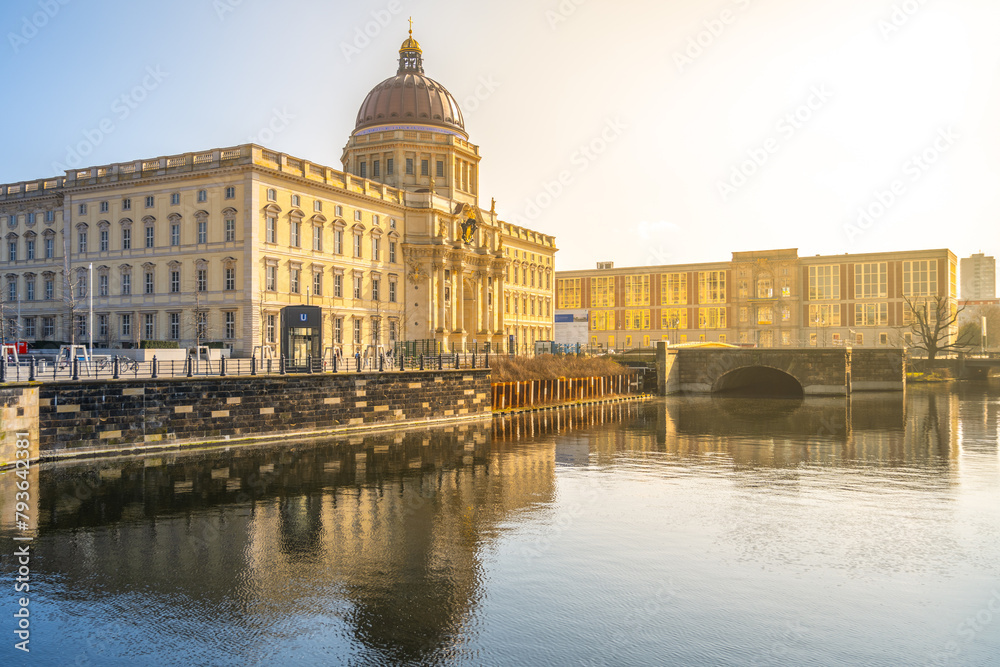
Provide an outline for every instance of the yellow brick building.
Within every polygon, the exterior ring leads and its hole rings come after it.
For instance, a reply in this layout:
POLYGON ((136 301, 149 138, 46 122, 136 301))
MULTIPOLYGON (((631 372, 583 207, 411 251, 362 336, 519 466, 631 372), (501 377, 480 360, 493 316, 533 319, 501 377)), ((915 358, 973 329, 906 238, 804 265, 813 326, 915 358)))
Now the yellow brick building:
POLYGON ((556 279, 557 314, 585 315, 588 326, 587 341, 556 340, 568 343, 578 342, 605 349, 649 347, 661 339, 675 344, 693 342, 721 342, 764 347, 853 345, 858 346, 898 346, 910 343, 911 314, 905 299, 918 305, 943 296, 953 310, 957 303, 957 259, 948 249, 803 257, 794 249, 734 252, 729 262, 618 268, 606 262, 593 270, 558 272, 556 279))
POLYGON ((519 346, 552 337, 555 238, 503 222, 495 214, 495 201, 486 209, 479 207, 478 147, 470 142, 458 104, 443 86, 423 74, 422 50, 412 36, 401 45, 398 74, 377 85, 366 98, 342 156, 343 171, 252 144, 76 169, 61 176, 0 186, 0 220, 4 225, 2 314, 6 336, 29 340, 86 340, 92 291, 94 346, 134 346, 142 340, 176 340, 182 347, 221 340, 236 355, 249 356, 261 345, 283 354, 279 314, 285 306, 313 305, 322 308, 323 348, 351 354, 371 344, 391 345, 404 340, 431 343, 423 348, 506 350, 511 339, 519 346))

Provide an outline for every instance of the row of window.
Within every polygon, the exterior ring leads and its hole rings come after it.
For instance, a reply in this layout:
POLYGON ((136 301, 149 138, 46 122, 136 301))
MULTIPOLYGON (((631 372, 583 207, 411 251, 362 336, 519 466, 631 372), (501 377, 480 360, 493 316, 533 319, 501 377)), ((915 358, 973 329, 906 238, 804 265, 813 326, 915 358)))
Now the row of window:
MULTIPOLYGON (((147 195, 142 198, 145 208, 155 208, 156 202, 156 195, 147 195)), ((120 210, 125 211, 129 211, 133 208, 132 204, 133 202, 131 197, 126 197, 121 199, 120 210)), ((224 197, 228 200, 236 199, 236 188, 233 186, 226 186, 224 192, 224 197)), ((171 193, 169 196, 170 206, 176 206, 181 204, 181 193, 171 193)), ((198 203, 203 203, 208 201, 208 191, 204 189, 197 191, 196 199, 198 203)), ((102 201, 98 203, 98 209, 100 213, 106 213, 110 212, 110 201, 102 201)), ((78 206, 78 215, 86 215, 88 211, 88 203, 80 203, 78 206)))
MULTIPOLYGON (((9 228, 15 228, 18 224, 18 218, 20 214, 16 213, 12 213, 7 216, 7 223, 9 228)), ((38 215, 34 212, 25 212, 25 221, 27 226, 31 226, 35 224, 38 215)), ((55 211, 51 210, 42 212, 43 218, 46 223, 52 223, 55 219, 55 211)))
MULTIPOLYGON (((371 178, 381 178, 381 167, 382 163, 380 159, 373 158, 359 161, 357 175, 363 178, 369 178, 369 163, 371 166, 371 178)), ((405 162, 405 175, 415 175, 415 158, 406 157, 405 162)), ((430 159, 420 159, 420 176, 430 176, 430 159)), ((395 174, 394 158, 385 158, 385 175, 390 176, 395 174)), ((445 175, 445 161, 437 160, 435 166, 435 176, 442 179, 445 175)))
POLYGON ((551 289, 551 274, 542 268, 533 269, 526 266, 518 267, 509 264, 507 268, 507 281, 514 285, 523 285, 527 287, 536 287, 536 276, 537 276, 537 288, 551 289))
MULTIPOLYGON (((36 279, 32 274, 24 277, 24 294, 19 293, 17 277, 7 277, 7 296, 10 301, 18 301, 21 295, 24 301, 36 301, 36 279)), ((71 285, 72 291, 76 297, 82 298, 88 295, 89 278, 85 269, 78 269, 71 285)), ((142 294, 157 294, 155 268, 145 269, 142 275, 142 294)), ((168 293, 179 293, 185 291, 182 286, 181 273, 180 268, 170 268, 168 279, 168 293)), ((96 295, 100 297, 110 296, 110 276, 108 271, 100 271, 96 277, 97 289, 96 295)), ((234 266, 226 266, 223 270, 222 290, 227 291, 236 291, 236 270, 234 266)), ((119 292, 120 296, 130 296, 133 292, 131 269, 124 269, 120 275, 119 292)), ((194 287, 197 292, 207 292, 209 284, 209 271, 205 268, 198 268, 195 273, 194 287)), ((43 300, 51 300, 55 298, 55 277, 44 277, 43 300)))
MULTIPOLYGON (((272 344, 277 342, 277 335, 279 323, 279 315, 269 312, 265 317, 265 342, 272 344)), ((374 345, 382 344, 383 323, 381 317, 372 315, 369 319, 369 342, 374 345)), ((365 316, 356 316, 348 319, 352 335, 351 341, 357 345, 363 344, 364 339, 363 332, 365 316)), ((331 316, 333 343, 343 345, 345 332, 345 317, 338 315, 331 316)), ((398 339, 399 325, 397 320, 393 318, 388 318, 388 344, 394 344, 398 339)))
MULTIPOLYGON (((516 294, 512 297, 506 294, 505 299, 505 314, 547 317, 551 317, 551 300, 547 298, 528 296, 522 295, 519 299, 516 294)), ((489 292, 490 300, 488 305, 492 306, 492 292, 489 292)))
MULTIPOLYGON (((302 294, 302 268, 289 266, 289 292, 295 294, 302 294)), ((278 266, 268 264, 265 268, 265 290, 269 292, 277 291, 278 284, 277 280, 278 266)), ((370 281, 370 298, 374 301, 381 301, 383 297, 381 276, 373 272, 370 281)), ((324 274, 322 270, 313 270, 311 296, 324 296, 324 274)), ((344 298, 344 275, 336 272, 333 276, 333 291, 332 296, 336 298, 344 298)), ((363 299, 363 274, 354 271, 352 298, 357 299, 363 299)), ((398 284, 396 278, 389 278, 387 285, 388 289, 386 296, 390 303, 398 303, 398 284)))
MULTIPOLYGON (((289 246, 293 248, 302 248, 302 223, 292 219, 289 223, 289 246)), ((324 240, 323 227, 315 224, 312 229, 312 251, 323 252, 324 248, 324 240)), ((270 244, 276 244, 277 238, 276 234, 277 218, 270 215, 266 217, 265 241, 270 244)), ((371 240, 371 249, 370 260, 375 261, 382 261, 382 255, 383 241, 381 237, 372 235, 371 240)), ((353 244, 352 256, 356 258, 363 258, 363 232, 356 231, 352 234, 353 244)), ((336 228, 333 232, 333 243, 332 254, 343 255, 344 251, 343 247, 344 231, 336 228)), ((391 239, 387 242, 388 252, 388 263, 398 263, 397 252, 398 242, 391 239)))
MULTIPOLYGON (((750 332, 740 332, 738 341, 745 344, 754 343, 761 347, 773 347, 775 342, 772 332, 761 332, 756 340, 750 332)), ((783 347, 793 345, 792 331, 781 331, 780 343, 783 347)), ((840 333, 832 333, 830 343, 834 346, 840 346, 845 342, 840 333)), ((878 345, 889 345, 889 332, 878 332, 878 345)), ((865 335, 861 332, 857 332, 854 337, 854 345, 859 346, 865 345, 865 335)), ((814 347, 818 345, 818 333, 809 333, 809 344, 814 347)), ((633 335, 625 335, 624 340, 625 349, 633 346, 633 335)), ((912 345, 912 336, 911 332, 905 332, 902 339, 906 345, 912 345)), ((651 335, 643 335, 642 340, 642 347, 651 347, 651 335)), ((607 344, 609 348, 614 348, 616 341, 614 335, 608 335, 607 344)), ((597 336, 591 336, 591 345, 600 348, 602 344, 597 336)), ((676 342, 687 343, 689 337, 685 334, 681 334, 676 342)), ((719 342, 726 343, 728 339, 726 334, 719 334, 717 338, 719 342)), ((698 341, 703 342, 708 340, 706 334, 699 334, 698 341)), ((669 340, 670 336, 664 334, 661 339, 669 340)))
MULTIPOLYGON (((144 221, 143 240, 143 247, 151 249, 157 247, 155 220, 147 217, 144 221)), ((224 241, 229 242, 236 240, 236 210, 228 209, 223 225, 224 241)), ((195 242, 199 244, 207 244, 209 240, 209 222, 207 216, 201 215, 196 219, 195 242)), ((179 217, 171 218, 169 229, 169 246, 180 246, 182 241, 182 224, 179 217)), ((86 223, 81 223, 77 228, 77 253, 83 254, 88 252, 90 234, 86 223)), ((98 251, 107 253, 110 249, 110 223, 102 222, 98 231, 98 251)), ((124 251, 133 249, 133 239, 131 221, 123 221, 120 239, 120 249, 124 251)))
MULTIPOLYGON (((8 244, 8 250, 7 257, 9 262, 15 262, 19 260, 19 238, 14 233, 7 236, 8 244)), ((36 248, 37 236, 27 236, 24 240, 25 260, 38 260, 36 248)), ((54 259, 54 237, 50 236, 46 236, 43 240, 43 259, 54 259)))

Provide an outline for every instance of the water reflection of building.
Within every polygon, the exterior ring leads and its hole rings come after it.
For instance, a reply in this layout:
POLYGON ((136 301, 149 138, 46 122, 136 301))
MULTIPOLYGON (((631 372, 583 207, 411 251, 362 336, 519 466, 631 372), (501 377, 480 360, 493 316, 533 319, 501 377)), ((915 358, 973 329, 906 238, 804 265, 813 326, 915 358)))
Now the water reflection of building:
POLYGON ((150 605, 214 620, 221 634, 241 637, 238 652, 252 662, 269 649, 268 632, 286 620, 316 614, 341 620, 350 635, 382 662, 393 663, 432 661, 449 647, 469 619, 480 594, 482 548, 511 516, 554 498, 554 464, 552 448, 534 443, 490 448, 488 426, 470 425, 450 429, 273 450, 242 451, 94 466, 86 475, 78 467, 50 470, 42 477, 43 525, 38 551, 45 554, 40 576, 64 583, 66 595, 114 599, 142 590, 150 605))

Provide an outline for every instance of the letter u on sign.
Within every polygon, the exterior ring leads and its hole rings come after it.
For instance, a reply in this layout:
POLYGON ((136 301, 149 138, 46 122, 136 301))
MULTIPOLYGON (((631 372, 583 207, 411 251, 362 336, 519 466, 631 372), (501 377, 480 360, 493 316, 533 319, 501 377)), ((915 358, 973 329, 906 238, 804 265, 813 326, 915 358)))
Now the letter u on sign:
POLYGON ((307 314, 303 313, 301 313, 300 316, 300 321, 305 322, 307 319, 307 314))

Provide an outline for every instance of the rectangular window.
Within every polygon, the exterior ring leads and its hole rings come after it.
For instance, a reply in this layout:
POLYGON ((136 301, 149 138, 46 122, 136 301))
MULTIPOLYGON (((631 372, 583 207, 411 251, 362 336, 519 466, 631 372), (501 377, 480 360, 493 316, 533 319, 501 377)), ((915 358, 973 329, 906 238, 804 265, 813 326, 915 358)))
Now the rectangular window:
POLYGON ((670 273, 661 275, 661 305, 682 305, 687 304, 687 273, 670 273))
POLYGON ((355 275, 353 281, 353 291, 354 299, 361 299, 362 297, 363 280, 361 275, 355 275))
POLYGON ((44 255, 45 259, 52 259, 54 255, 54 239, 46 238, 44 242, 44 255))
POLYGON ((122 250, 129 250, 131 247, 131 229, 125 227, 122 231, 122 250))
POLYGON ((340 205, 335 205, 335 216, 338 217, 343 217, 343 207, 340 205))
POLYGON ((389 293, 388 298, 389 302, 393 303, 397 303, 397 288, 396 290, 397 283, 394 281, 389 281, 389 293))
POLYGON ((145 229, 145 248, 153 248, 155 244, 155 229, 151 226, 147 226, 145 229))
POLYGON ((581 308, 581 278, 566 278, 557 280, 557 308, 581 308))
POLYGON ((406 175, 414 175, 414 162, 413 158, 405 158, 405 171, 406 175))
POLYGON ((321 226, 315 225, 313 228, 313 251, 322 251, 322 235, 323 230, 321 226))
POLYGON ((396 253, 397 243, 394 241, 389 241, 389 263, 396 263, 397 259, 395 258, 397 257, 396 253))
POLYGON ((338 229, 334 231, 334 254, 343 254, 343 230, 338 229))
POLYGON ((372 344, 376 345, 380 343, 381 339, 381 318, 377 317, 371 317, 371 340, 372 344))
POLYGON ((445 174, 444 173, 444 162, 439 159, 436 163, 436 178, 443 178, 445 174))
POLYGON ((196 287, 198 292, 207 292, 207 269, 198 269, 196 275, 196 287))
POLYGON ((98 289, 99 296, 105 297, 109 295, 109 276, 106 274, 102 274, 98 276, 99 291, 98 289))
POLYGON ((170 246, 180 246, 180 224, 176 223, 171 224, 170 231, 170 246))
POLYGON ((875 263, 860 263, 855 265, 855 299, 884 298, 888 297, 887 276, 887 262, 877 262, 875 263))
POLYGON ((8 260, 11 262, 17 262, 17 241, 11 241, 8 245, 8 260))
POLYGON ((207 243, 207 221, 199 221, 197 224, 197 243, 202 244, 207 243))
MULTIPOLYGON (((101 252, 107 252, 109 249, 109 231, 106 229, 101 229, 99 233, 99 243, 101 252)), ((33 257, 29 256, 28 258, 30 259, 33 257)))
POLYGON ((236 328, 235 313, 230 311, 225 313, 225 338, 229 340, 235 339, 236 335, 236 328))
POLYGON ((903 296, 910 297, 933 296, 938 295, 937 282, 937 260, 903 261, 903 296))
POLYGON ((624 277, 625 291, 625 306, 646 306, 650 305, 650 275, 634 275, 624 277))
POLYGON ((343 276, 339 274, 334 274, 334 297, 341 298, 343 295, 343 276))
POLYGON ((758 307, 757 312, 757 323, 760 325, 770 325, 773 321, 773 308, 769 305, 763 305, 758 307))
POLYGON ((290 292, 296 294, 300 292, 299 278, 300 274, 300 269, 292 268, 290 271, 290 292))
POLYGON ((333 321, 334 329, 334 341, 337 343, 343 343, 343 317, 335 317, 333 321))
POLYGON ((155 329, 155 314, 151 313, 146 313, 144 316, 144 330, 143 337, 148 340, 154 339, 156 338, 155 329))
POLYGON ((394 175, 394 162, 393 158, 386 158, 386 171, 387 175, 394 175))
POLYGON ((300 247, 300 223, 296 221, 292 221, 290 224, 290 245, 293 247, 300 247))
POLYGON ((360 233, 356 233, 353 235, 354 239, 354 257, 358 258, 362 258, 362 236, 360 233))
POLYGON ((197 194, 197 200, 200 204, 207 201, 207 190, 199 190, 197 194))
POLYGON ((144 272, 144 294, 154 294, 155 290, 154 277, 154 273, 150 271, 144 272))
POLYGON ((726 303, 726 273, 722 270, 717 271, 706 271, 698 273, 699 304, 726 303))
POLYGON ((26 338, 36 338, 36 321, 34 317, 25 317, 24 320, 24 330, 26 338))
POLYGON ((235 225, 235 219, 231 218, 226 218, 224 222, 225 236, 225 240, 228 242, 236 240, 235 225))
POLYGON ((208 331, 208 317, 206 312, 196 312, 196 323, 195 332, 198 340, 202 340, 207 337, 208 331))
POLYGON ((886 326, 888 323, 888 303, 855 303, 855 326, 886 326))
POLYGON ((265 238, 268 243, 275 243, 274 236, 275 233, 274 230, 278 223, 278 219, 272 215, 268 215, 267 218, 267 230, 265 233, 265 238))
POLYGON ((54 317, 42 317, 42 338, 49 338, 53 337, 54 333, 54 317))
POLYGON ((170 293, 180 293, 180 270, 171 270, 170 275, 170 293))
POLYGON ((372 261, 380 261, 380 237, 372 237, 372 261))
POLYGON ((380 278, 372 278, 371 284, 372 288, 372 301, 380 301, 380 278))
POLYGON ((615 277, 595 277, 591 279, 591 299, 590 306, 596 308, 611 307, 615 307, 615 277))
POLYGON ((356 345, 360 345, 362 341, 362 323, 360 319, 354 319, 353 322, 353 340, 356 345))
POLYGON ((421 176, 429 176, 429 160, 423 159, 421 162, 421 176))
POLYGON ((121 277, 121 294, 126 296, 131 295, 131 274, 125 273, 121 277))
POLYGON ((840 298, 840 282, 839 265, 831 265, 827 266, 809 266, 809 300, 836 300, 840 298))
POLYGON ((45 222, 54 222, 54 211, 45 211, 44 218, 45 222))
POLYGON ((85 204, 79 204, 78 209, 79 216, 80 215, 86 215, 87 211, 87 205, 85 204))
POLYGON ((392 319, 389 323, 389 331, 388 342, 393 345, 397 339, 397 322, 392 319))
POLYGON ((323 284, 323 276, 322 272, 314 272, 313 279, 313 295, 318 296, 322 296, 323 292, 322 286, 323 284))
POLYGON ((109 318, 107 314, 98 314, 98 336, 103 339, 107 339, 109 332, 109 318))
POLYGON ((808 316, 809 320, 806 324, 809 326, 820 327, 841 326, 841 317, 840 304, 809 304, 808 316))
POLYGON ((230 186, 225 188, 225 199, 235 199, 235 187, 230 186))
POLYGON ((626 310, 624 317, 624 328, 634 330, 648 330, 650 327, 650 310, 626 310))
POLYGON ((32 277, 26 280, 26 301, 35 301, 35 281, 32 277))
POLYGON ((367 178, 367 166, 366 162, 360 162, 359 169, 359 176, 362 178, 367 178))
POLYGON ((224 289, 228 291, 234 291, 236 287, 236 271, 234 267, 226 267, 224 275, 224 289))
POLYGON ((322 210, 322 201, 318 200, 314 200, 314 212, 321 212, 322 210))
MULTIPOLYGON (((101 201, 99 207, 100 213, 107 213, 109 210, 109 201, 101 201)), ((29 224, 32 220, 33 214, 29 214, 29 224)))
POLYGON ((277 316, 273 314, 268 314, 266 317, 266 341, 269 343, 276 343, 277 316))
POLYGON ((87 232, 80 232, 78 235, 78 253, 87 253, 87 232))
POLYGON ((123 339, 131 338, 132 333, 131 330, 131 314, 127 313, 120 314, 120 334, 123 339))
POLYGON ((153 196, 146 196, 145 199, 145 207, 148 208, 153 208, 155 204, 155 197, 153 196))
POLYGON ((673 309, 661 309, 661 329, 667 330, 684 329, 688 328, 687 319, 688 312, 686 308, 677 308, 673 309))
POLYGON ((51 279, 46 279, 44 283, 44 300, 52 300, 54 297, 54 281, 51 279))
POLYGON ((179 340, 180 336, 180 313, 169 313, 169 338, 172 340, 179 340))
POLYGON ((276 291, 276 279, 277 267, 273 266, 267 266, 265 273, 266 278, 265 285, 265 289, 268 291, 276 291))
POLYGON ((173 205, 179 205, 180 203, 180 194, 178 193, 172 193, 170 196, 170 204, 173 205))
POLYGON ((380 173, 380 160, 372 160, 372 173, 374 178, 379 178, 381 174, 380 173))
POLYGON ((123 198, 122 201, 122 211, 126 211, 131 209, 131 199, 129 198, 123 198))
POLYGON ((300 196, 296 194, 292 194, 294 195, 291 195, 291 205, 294 207, 299 207, 300 205, 300 196))
POLYGON ((722 307, 712 307, 708 308, 698 308, 699 318, 698 329, 715 329, 726 328, 726 308, 722 307))

